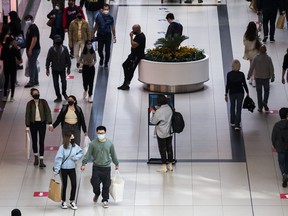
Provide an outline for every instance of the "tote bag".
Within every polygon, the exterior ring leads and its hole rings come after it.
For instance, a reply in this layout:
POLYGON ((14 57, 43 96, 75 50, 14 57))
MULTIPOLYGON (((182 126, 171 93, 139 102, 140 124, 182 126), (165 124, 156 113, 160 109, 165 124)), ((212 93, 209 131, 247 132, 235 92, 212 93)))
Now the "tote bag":
POLYGON ((31 142, 29 132, 26 132, 25 149, 26 147, 26 157, 29 161, 30 157, 31 147, 31 142))
POLYGON ((49 187, 48 198, 56 202, 60 202, 61 200, 61 194, 60 183, 55 181, 56 180, 52 178, 50 181, 49 187))
POLYGON ((276 28, 281 29, 285 28, 284 27, 285 17, 285 15, 280 15, 277 20, 276 27, 276 28))
POLYGON ((119 202, 123 201, 124 189, 125 181, 120 175, 119 171, 117 169, 114 175, 111 180, 111 186, 110 184, 109 192, 112 198, 113 198, 115 202, 119 202))

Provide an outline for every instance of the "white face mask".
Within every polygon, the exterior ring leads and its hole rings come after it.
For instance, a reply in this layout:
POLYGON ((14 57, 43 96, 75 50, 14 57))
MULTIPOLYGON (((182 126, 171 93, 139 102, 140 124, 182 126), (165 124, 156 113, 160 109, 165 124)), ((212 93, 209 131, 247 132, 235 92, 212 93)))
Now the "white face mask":
POLYGON ((97 134, 98 139, 101 140, 105 139, 106 135, 107 134, 97 134))
POLYGON ((32 24, 32 20, 29 20, 25 21, 26 25, 30 26, 32 24))
POLYGON ((103 10, 103 14, 107 15, 108 13, 109 15, 109 10, 103 10))
POLYGON ((60 9, 59 6, 55 6, 55 9, 58 10, 60 9))

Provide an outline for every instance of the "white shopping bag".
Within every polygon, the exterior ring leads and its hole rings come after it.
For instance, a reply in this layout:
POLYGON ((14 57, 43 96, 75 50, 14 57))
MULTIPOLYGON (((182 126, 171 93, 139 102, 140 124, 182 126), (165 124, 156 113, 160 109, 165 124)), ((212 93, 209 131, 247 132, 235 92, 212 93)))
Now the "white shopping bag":
POLYGON ((111 180, 111 184, 109 190, 110 195, 111 195, 115 202, 119 202, 123 201, 124 189, 125 181, 120 175, 119 171, 117 170, 116 170, 114 175, 111 180))
POLYGON ((26 157, 29 161, 30 157, 31 149, 31 144, 29 132, 26 132, 26 139, 25 143, 26 151, 26 157))
POLYGON ((85 136, 83 147, 83 152, 85 155, 88 150, 89 144, 91 141, 89 137, 87 136, 85 136))

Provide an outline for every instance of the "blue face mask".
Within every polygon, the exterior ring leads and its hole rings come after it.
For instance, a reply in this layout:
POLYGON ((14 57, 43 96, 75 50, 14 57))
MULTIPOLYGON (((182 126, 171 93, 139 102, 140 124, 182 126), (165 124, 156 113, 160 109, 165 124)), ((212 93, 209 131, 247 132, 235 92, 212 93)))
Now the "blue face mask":
POLYGON ((99 140, 101 140, 105 139, 106 135, 107 134, 97 134, 99 140))

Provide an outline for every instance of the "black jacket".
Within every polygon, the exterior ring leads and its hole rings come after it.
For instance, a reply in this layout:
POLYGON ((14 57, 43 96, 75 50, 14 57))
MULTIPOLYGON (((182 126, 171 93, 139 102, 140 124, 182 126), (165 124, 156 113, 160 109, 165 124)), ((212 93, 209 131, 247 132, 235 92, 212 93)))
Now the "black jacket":
MULTIPOLYGON (((81 126, 84 133, 88 132, 87 131, 87 128, 85 123, 85 119, 81 108, 77 105, 75 105, 75 112, 77 116, 77 124, 79 128, 79 130, 81 130, 81 126)), ((62 128, 65 121, 65 116, 68 110, 68 105, 64 105, 61 110, 58 116, 57 117, 56 121, 53 123, 53 127, 55 128, 61 123, 62 128)))
POLYGON ((275 124, 272 131, 272 137, 271 135, 272 144, 278 153, 279 152, 287 152, 288 150, 288 120, 284 119, 285 120, 281 120, 276 123, 275 124))
POLYGON ((247 109, 251 112, 253 112, 256 106, 255 105, 254 101, 248 96, 246 96, 243 103, 243 109, 247 109))
POLYGON ((82 8, 85 2, 85 6, 86 10, 93 11, 97 11, 101 9, 102 7, 103 9, 104 4, 104 0, 80 0, 80 7, 82 8))

